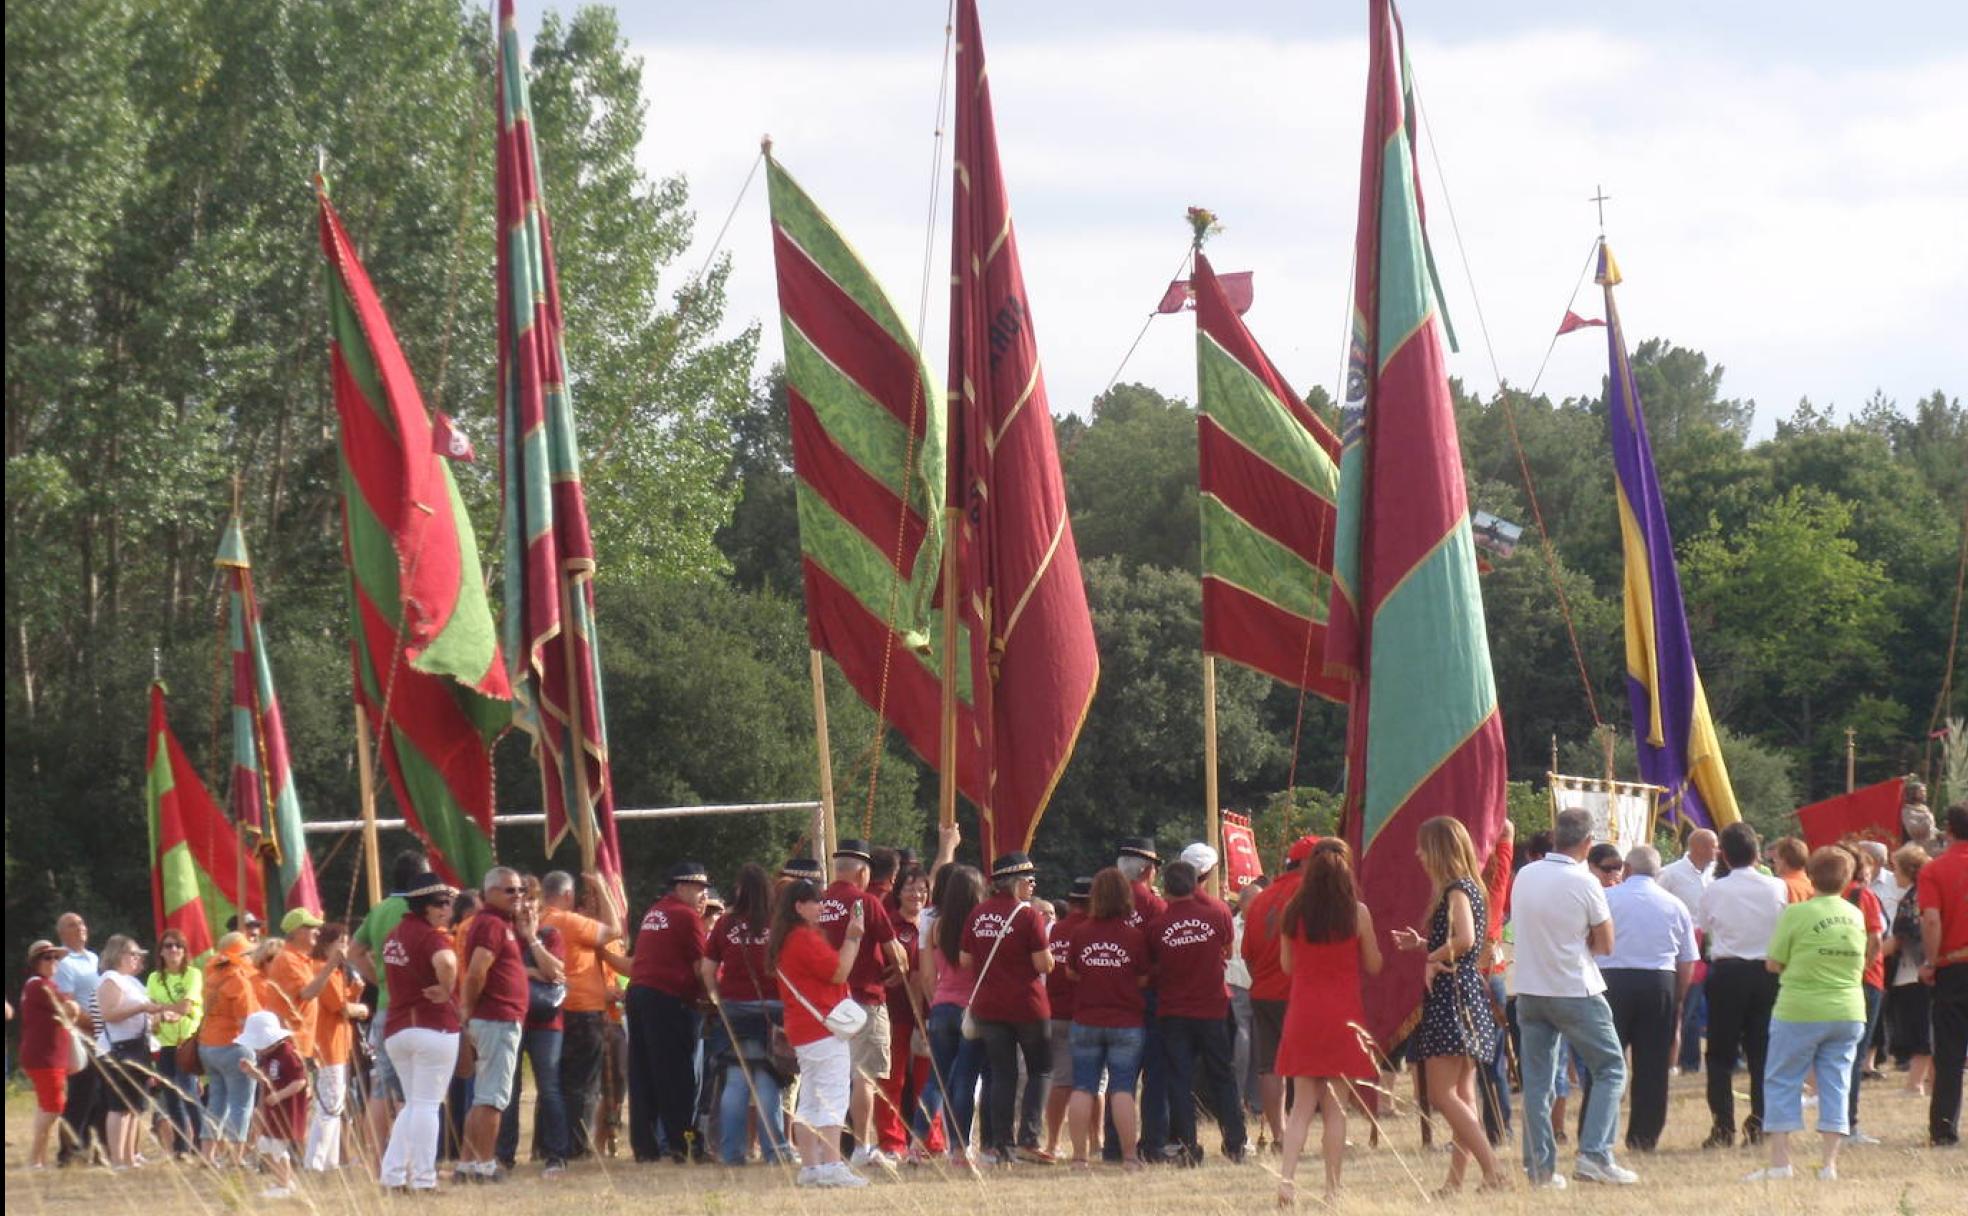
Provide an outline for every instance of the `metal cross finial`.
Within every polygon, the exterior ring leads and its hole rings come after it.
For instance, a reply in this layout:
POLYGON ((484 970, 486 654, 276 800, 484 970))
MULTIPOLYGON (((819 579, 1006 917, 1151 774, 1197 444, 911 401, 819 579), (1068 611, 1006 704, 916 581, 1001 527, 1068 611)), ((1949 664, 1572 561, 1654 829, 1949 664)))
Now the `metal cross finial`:
POLYGON ((1611 196, 1604 195, 1603 186, 1595 186, 1595 196, 1588 200, 1596 203, 1599 225, 1602 235, 1605 227, 1604 220, 1604 203, 1610 200, 1611 196))

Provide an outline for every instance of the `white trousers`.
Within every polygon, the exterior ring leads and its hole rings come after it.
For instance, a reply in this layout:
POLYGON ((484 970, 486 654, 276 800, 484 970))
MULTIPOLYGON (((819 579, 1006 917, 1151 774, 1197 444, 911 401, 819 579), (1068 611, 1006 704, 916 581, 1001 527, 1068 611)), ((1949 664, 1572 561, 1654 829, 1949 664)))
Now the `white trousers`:
POLYGON ((800 1069, 800 1081, 794 1119, 814 1129, 838 1128, 845 1124, 849 1106, 851 1053, 848 1043, 831 1035, 795 1049, 800 1069))
POLYGON ((381 1181, 386 1186, 408 1186, 413 1189, 433 1189, 437 1186, 436 1159, 440 1137, 440 1107, 455 1069, 460 1035, 423 1028, 409 1028, 388 1036, 384 1045, 403 1088, 406 1100, 395 1120, 382 1162, 381 1181))
POLYGON ((347 1092, 348 1063, 318 1066, 314 1080, 313 1113, 306 1137, 303 1160, 304 1168, 314 1171, 334 1170, 339 1165, 342 1128, 347 1092))

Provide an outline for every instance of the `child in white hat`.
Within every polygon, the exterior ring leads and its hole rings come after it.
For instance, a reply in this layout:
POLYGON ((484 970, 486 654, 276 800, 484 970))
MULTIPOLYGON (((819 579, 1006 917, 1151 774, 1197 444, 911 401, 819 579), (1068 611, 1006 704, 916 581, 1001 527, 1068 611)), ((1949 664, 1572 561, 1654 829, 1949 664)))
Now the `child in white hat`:
POLYGON ((295 1177, 292 1161, 292 1145, 304 1131, 308 1089, 307 1069, 292 1041, 292 1034, 273 1011, 263 1010, 250 1014, 234 1044, 252 1053, 238 1063, 241 1071, 254 1080, 260 1088, 257 1104, 259 1123, 256 1149, 275 1183, 261 1194, 264 1199, 285 1199, 295 1196, 295 1177))

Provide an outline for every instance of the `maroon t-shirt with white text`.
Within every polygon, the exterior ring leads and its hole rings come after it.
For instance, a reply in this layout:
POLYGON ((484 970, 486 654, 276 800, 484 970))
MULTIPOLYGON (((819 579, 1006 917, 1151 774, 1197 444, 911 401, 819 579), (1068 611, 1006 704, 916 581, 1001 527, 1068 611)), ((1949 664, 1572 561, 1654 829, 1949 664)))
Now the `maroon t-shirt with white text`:
POLYGON ((1049 1019, 1050 1007, 1041 975, 1033 965, 1032 955, 1048 948, 1045 932, 1036 911, 1009 894, 997 894, 976 906, 966 924, 960 948, 969 955, 981 978, 970 1006, 973 1019, 1009 1022, 1029 1022, 1049 1019), (993 957, 992 948, 1002 934, 1004 939, 993 957))
POLYGON ((639 926, 631 962, 631 984, 659 991, 683 1001, 694 1001, 701 993, 701 983, 694 964, 706 955, 707 935, 696 909, 673 895, 667 895, 650 905, 639 926))
POLYGON ((1162 914, 1146 931, 1154 967, 1158 1015, 1203 1019, 1223 1019, 1228 1012, 1228 994, 1224 978, 1227 956, 1234 934, 1232 919, 1225 905, 1206 897, 1194 895, 1171 900, 1162 914))
POLYGON ((1068 955, 1077 980, 1074 1021, 1082 1025, 1112 1028, 1138 1027, 1144 1025, 1145 1003, 1141 982, 1151 971, 1146 935, 1118 918, 1083 920, 1073 930, 1068 955))
POLYGON ((864 936, 847 980, 852 998, 864 1004, 881 1004, 887 999, 884 978, 885 960, 881 947, 896 940, 895 930, 882 900, 846 881, 836 881, 822 893, 819 929, 837 952, 844 947, 853 907, 858 902, 864 911, 864 936))

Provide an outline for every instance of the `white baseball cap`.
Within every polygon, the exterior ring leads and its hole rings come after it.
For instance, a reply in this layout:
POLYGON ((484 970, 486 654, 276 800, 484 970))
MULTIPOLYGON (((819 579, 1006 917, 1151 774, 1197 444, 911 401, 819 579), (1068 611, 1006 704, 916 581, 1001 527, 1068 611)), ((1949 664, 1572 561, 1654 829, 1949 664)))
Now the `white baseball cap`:
POLYGON ((1198 842, 1187 846, 1180 852, 1180 860, 1188 863, 1195 868, 1199 876, 1206 875, 1217 866, 1219 859, 1218 852, 1206 843, 1198 842))

